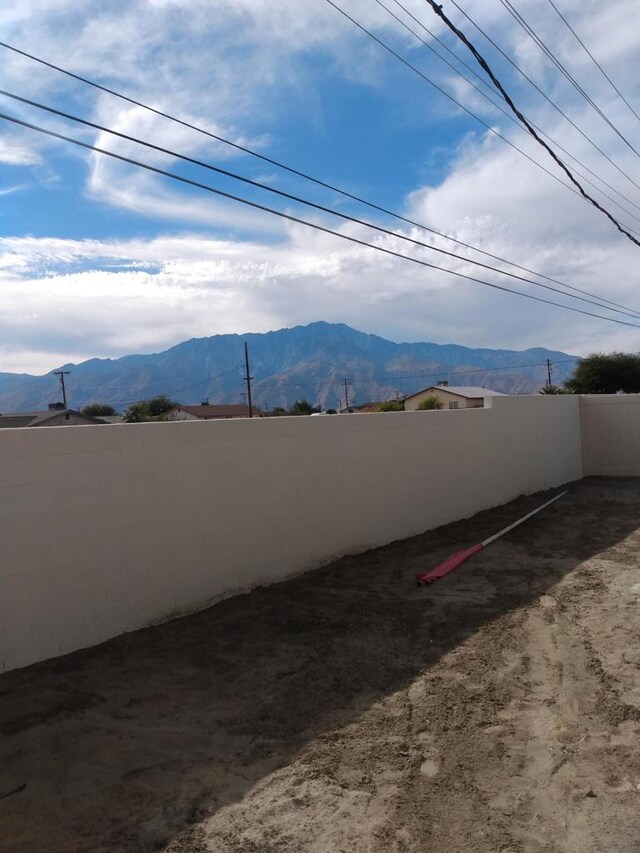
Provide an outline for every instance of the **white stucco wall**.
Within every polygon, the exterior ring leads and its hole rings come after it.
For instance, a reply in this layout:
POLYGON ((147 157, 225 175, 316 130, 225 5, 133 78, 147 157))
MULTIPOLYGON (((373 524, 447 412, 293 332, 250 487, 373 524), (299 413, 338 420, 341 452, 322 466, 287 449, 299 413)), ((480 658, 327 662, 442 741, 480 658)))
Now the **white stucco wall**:
POLYGON ((579 403, 576 397, 494 397, 490 408, 455 411, 388 413, 312 418, 308 417, 11 430, 0 431, 0 672, 91 645, 260 583, 267 584, 347 553, 362 550, 423 531, 532 492, 579 478, 582 474, 579 403))
POLYGON ((631 395, 596 395, 582 397, 580 402, 583 438, 583 455, 584 475, 629 476, 640 476, 640 394, 631 395))

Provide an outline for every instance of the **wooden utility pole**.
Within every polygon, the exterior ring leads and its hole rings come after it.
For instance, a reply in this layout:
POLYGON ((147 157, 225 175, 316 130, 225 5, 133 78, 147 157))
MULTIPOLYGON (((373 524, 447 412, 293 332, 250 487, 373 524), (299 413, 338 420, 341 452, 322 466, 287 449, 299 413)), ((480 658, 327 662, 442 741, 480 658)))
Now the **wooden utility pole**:
POLYGON ((67 408, 67 401, 64 375, 70 375, 70 371, 57 370, 53 372, 53 374, 59 376, 61 384, 62 391, 63 397, 63 404, 66 411, 67 408))
POLYGON ((251 382, 252 378, 250 375, 249 365, 248 346, 246 342, 244 344, 245 357, 246 375, 247 393, 249 412, 249 417, 252 418, 253 416, 252 402, 251 389, 251 382))
POLYGON ((345 409, 348 410, 349 408, 348 385, 348 381, 347 378, 344 378, 343 381, 344 385, 345 399, 345 409))
POLYGON ((552 364, 551 360, 548 358, 546 359, 547 371, 547 387, 550 387, 552 383, 551 379, 552 377, 552 364))

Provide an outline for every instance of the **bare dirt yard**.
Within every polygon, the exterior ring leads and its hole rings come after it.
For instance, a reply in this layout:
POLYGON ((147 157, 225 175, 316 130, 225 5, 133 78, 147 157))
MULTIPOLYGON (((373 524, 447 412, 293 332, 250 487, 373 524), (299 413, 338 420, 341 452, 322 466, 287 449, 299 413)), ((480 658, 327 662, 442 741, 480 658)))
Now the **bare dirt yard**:
POLYGON ((96 648, 0 676, 0 850, 4 853, 144 853, 497 853, 639 853, 640 842, 640 480, 589 479, 572 485, 568 496, 431 588, 418 588, 412 575, 513 521, 551 495, 528 496, 468 520, 335 563, 292 580, 228 600, 188 618, 130 634, 96 648))

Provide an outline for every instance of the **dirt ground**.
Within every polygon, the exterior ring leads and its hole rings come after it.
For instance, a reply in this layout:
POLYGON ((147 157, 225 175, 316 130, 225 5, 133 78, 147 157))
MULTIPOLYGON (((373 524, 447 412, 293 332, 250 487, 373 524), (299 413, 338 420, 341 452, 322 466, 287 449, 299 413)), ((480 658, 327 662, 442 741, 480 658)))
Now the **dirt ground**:
POLYGON ((418 588, 411 573, 428 568, 464 545, 486 537, 543 501, 546 495, 529 496, 462 522, 358 556, 345 558, 305 576, 226 601, 193 616, 124 636, 103 646, 0 676, 0 850, 4 853, 144 853, 497 853, 639 853, 640 842, 640 480, 589 479, 572 485, 568 496, 431 588, 418 588))

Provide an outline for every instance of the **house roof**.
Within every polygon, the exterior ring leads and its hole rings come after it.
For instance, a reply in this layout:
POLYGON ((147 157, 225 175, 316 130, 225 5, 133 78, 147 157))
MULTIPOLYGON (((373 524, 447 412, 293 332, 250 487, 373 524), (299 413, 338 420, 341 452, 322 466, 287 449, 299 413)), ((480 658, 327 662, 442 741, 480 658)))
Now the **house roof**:
POLYGON ((451 393, 466 398, 483 398, 497 396, 506 396, 505 394, 487 388, 471 386, 431 386, 409 396, 405 399, 411 399, 411 398, 430 391, 442 391, 451 393))
POLYGON ((198 418, 205 419, 220 418, 249 417, 249 410, 248 406, 241 404, 232 404, 228 405, 190 405, 176 406, 175 409, 186 412, 198 418))
POLYGON ((57 418, 61 415, 72 414, 75 419, 80 419, 89 424, 102 424, 106 422, 96 417, 86 415, 76 410, 66 409, 51 409, 52 410, 16 413, 11 413, 0 415, 0 428, 13 428, 39 426, 44 424, 51 419, 57 418))
POLYGON ((34 419, 44 413, 38 412, 33 412, 31 413, 15 413, 0 415, 0 428, 12 428, 28 426, 34 419))

